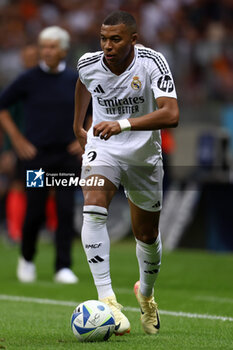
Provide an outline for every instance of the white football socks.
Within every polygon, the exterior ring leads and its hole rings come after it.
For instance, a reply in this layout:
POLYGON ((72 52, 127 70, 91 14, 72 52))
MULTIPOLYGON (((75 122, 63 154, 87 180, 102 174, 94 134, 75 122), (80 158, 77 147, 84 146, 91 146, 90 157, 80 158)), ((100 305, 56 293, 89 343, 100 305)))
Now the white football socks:
POLYGON ((147 244, 137 239, 136 240, 136 255, 138 260, 140 276, 140 291, 143 295, 147 297, 151 296, 154 292, 154 285, 160 269, 162 252, 162 244, 161 239, 160 232, 156 240, 153 244, 147 244))
POLYGON ((112 289, 111 282, 109 261, 110 249, 110 241, 108 233, 106 224, 108 212, 106 208, 92 205, 88 205, 83 207, 83 223, 81 235, 82 242, 87 258, 89 265, 97 290, 99 300, 109 296, 115 295, 112 289))

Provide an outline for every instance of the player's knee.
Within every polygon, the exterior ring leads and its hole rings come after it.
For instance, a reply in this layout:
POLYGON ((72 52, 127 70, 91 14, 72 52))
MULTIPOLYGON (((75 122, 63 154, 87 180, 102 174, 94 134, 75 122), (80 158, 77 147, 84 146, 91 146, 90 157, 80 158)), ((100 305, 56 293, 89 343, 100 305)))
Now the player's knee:
POLYGON ((107 197, 104 192, 88 191, 84 196, 84 205, 87 205, 98 206, 107 208, 108 206, 108 202, 109 202, 107 197))
POLYGON ((144 234, 139 237, 139 238, 137 237, 139 240, 147 244, 152 244, 156 241, 157 237, 156 235, 150 235, 144 234))
POLYGON ((159 232, 158 228, 156 227, 151 227, 151 225, 145 224, 142 225, 135 228, 134 229, 134 234, 137 239, 147 244, 153 244, 156 240, 158 236, 159 232))

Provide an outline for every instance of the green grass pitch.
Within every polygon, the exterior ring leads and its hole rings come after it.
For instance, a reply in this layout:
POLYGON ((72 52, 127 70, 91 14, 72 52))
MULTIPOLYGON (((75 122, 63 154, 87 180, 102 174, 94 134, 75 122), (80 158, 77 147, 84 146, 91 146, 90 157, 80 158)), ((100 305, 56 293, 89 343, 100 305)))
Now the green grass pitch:
POLYGON ((135 244, 133 239, 128 239, 111 245, 111 269, 113 286, 116 292, 118 300, 124 307, 125 312, 131 323, 131 333, 121 337, 112 336, 107 343, 79 343, 74 336, 70 327, 70 318, 73 310, 78 303, 85 300, 97 298, 93 282, 80 241, 76 241, 73 249, 74 269, 81 281, 76 285, 58 285, 53 282, 53 262, 54 252, 52 243, 40 242, 36 261, 38 276, 37 282, 27 285, 19 283, 14 275, 18 256, 18 247, 11 246, 1 239, 0 244, 0 349, 15 350, 33 350, 88 349, 99 350, 111 349, 118 350, 197 350, 201 349, 210 350, 233 350, 233 255, 181 250, 163 254, 162 268, 158 279, 155 294, 161 313, 161 330, 159 335, 151 336, 144 334, 141 328, 139 309, 133 293, 133 286, 138 277, 138 267, 135 255, 135 244))

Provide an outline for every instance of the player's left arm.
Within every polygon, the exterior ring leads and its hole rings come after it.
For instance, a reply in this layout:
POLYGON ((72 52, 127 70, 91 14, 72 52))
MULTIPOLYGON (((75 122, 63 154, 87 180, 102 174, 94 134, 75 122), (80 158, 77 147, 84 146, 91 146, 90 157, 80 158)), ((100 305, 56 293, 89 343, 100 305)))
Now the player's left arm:
POLYGON ((178 104, 176 98, 168 97, 158 97, 156 101, 158 109, 153 112, 137 118, 130 118, 129 121, 131 125, 131 130, 155 130, 167 128, 173 128, 178 126, 179 118, 179 109, 178 104))
MULTIPOLYGON (((166 97, 158 97, 156 101, 158 109, 150 113, 140 117, 127 119, 128 129, 126 124, 126 130, 159 130, 159 129, 176 127, 178 125, 179 117, 179 109, 178 104, 176 98, 166 97)), ((94 136, 100 136, 101 139, 107 140, 113 135, 118 134, 123 131, 121 124, 117 121, 104 121, 94 126, 93 133, 94 131, 94 136)))

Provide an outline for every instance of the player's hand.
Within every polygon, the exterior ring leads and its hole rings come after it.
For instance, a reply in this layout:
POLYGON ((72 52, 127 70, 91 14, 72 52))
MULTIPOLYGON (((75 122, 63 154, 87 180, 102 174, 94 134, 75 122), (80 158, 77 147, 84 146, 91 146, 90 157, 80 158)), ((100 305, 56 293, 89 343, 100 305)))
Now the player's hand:
POLYGON ((113 135, 116 135, 120 133, 121 131, 121 129, 119 123, 116 121, 104 121, 99 123, 93 127, 93 132, 94 136, 98 136, 102 139, 107 140, 113 135))
POLYGON ((80 159, 83 153, 83 149, 80 144, 78 140, 76 140, 74 141, 68 145, 67 149, 69 153, 73 155, 77 155, 80 159))
POLYGON ((75 134, 80 145, 83 151, 85 150, 85 146, 87 142, 87 132, 86 130, 82 128, 82 129, 79 130, 75 132, 75 134))
POLYGON ((11 141, 17 154, 20 159, 27 160, 33 159, 36 156, 37 152, 37 148, 29 141, 22 135, 18 135, 17 138, 11 139, 11 141))

